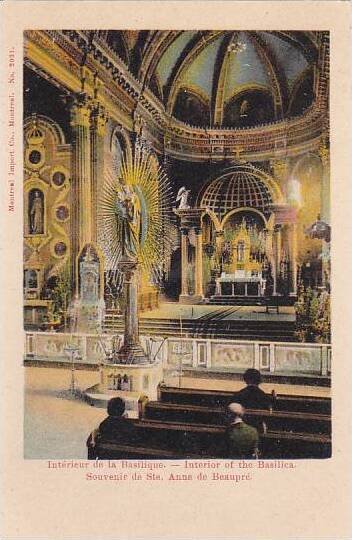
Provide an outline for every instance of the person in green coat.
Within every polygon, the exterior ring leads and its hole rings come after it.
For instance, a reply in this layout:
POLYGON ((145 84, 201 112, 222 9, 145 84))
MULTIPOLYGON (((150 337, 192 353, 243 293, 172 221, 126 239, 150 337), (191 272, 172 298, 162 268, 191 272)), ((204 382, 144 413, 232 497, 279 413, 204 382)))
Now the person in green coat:
POLYGON ((228 407, 229 425, 226 431, 226 439, 229 458, 238 459, 252 459, 258 457, 258 448, 259 438, 257 429, 247 424, 242 420, 245 413, 244 407, 238 403, 231 403, 228 407))

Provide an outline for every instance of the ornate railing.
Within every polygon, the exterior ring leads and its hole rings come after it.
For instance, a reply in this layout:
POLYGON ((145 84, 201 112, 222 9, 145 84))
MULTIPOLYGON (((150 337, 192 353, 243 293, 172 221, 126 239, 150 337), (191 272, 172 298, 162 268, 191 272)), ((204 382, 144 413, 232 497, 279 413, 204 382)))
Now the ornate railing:
MULTIPOLYGON (((181 338, 152 338, 148 336, 142 336, 141 340, 142 344, 154 361, 162 362, 165 369, 169 371, 176 371, 182 369, 206 370, 228 372, 240 372, 252 367, 258 369, 263 373, 270 373, 296 375, 328 376, 331 372, 331 344, 298 343, 213 339, 181 338)), ((74 363, 97 365, 103 362, 106 357, 106 353, 112 350, 114 336, 106 334, 100 336, 91 334, 86 335, 49 332, 27 332, 25 336, 25 360, 31 360, 51 362, 72 362, 65 351, 69 344, 73 344, 79 349, 74 363)), ((117 336, 117 341, 121 342, 122 336, 117 336)))

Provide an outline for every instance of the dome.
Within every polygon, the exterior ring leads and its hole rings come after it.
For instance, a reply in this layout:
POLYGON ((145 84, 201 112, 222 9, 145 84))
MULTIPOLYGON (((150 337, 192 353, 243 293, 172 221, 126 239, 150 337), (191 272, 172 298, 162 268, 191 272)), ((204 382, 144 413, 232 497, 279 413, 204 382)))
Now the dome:
POLYGON ((155 32, 107 31, 104 36, 110 47, 118 54, 135 76, 162 102, 169 114, 182 122, 199 127, 217 127, 240 128, 273 122, 286 117, 301 115, 312 103, 314 98, 313 83, 313 72, 317 57, 317 44, 314 32, 242 31, 161 31, 155 32))
POLYGON ((268 212, 269 206, 273 201, 271 192, 268 187, 255 171, 248 167, 235 169, 225 173, 209 183, 200 199, 200 206, 207 208, 212 211, 222 220, 226 214, 233 210, 246 207, 256 209, 264 213, 268 212))

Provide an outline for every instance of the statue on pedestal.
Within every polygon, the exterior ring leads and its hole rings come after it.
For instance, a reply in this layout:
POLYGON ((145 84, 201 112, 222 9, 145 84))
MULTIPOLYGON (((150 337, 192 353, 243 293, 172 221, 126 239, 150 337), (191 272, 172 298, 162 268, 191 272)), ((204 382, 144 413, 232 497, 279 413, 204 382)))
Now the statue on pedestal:
POLYGON ((140 241, 141 219, 141 211, 139 199, 132 187, 125 184, 120 181, 121 190, 117 193, 117 197, 115 203, 115 212, 117 219, 117 226, 118 234, 121 250, 121 255, 133 258, 137 256, 140 241))
POLYGON ((137 194, 133 189, 133 187, 124 183, 120 180, 119 185, 120 189, 117 193, 115 204, 115 213, 117 220, 117 237, 119 241, 121 252, 121 256, 117 266, 123 275, 126 303, 124 316, 125 324, 123 345, 117 353, 117 358, 119 363, 133 364, 143 364, 149 361, 139 342, 138 304, 137 300, 138 255, 140 250, 142 221, 141 216, 141 205, 137 194))
POLYGON ((191 190, 187 190, 184 186, 179 189, 176 199, 177 203, 179 200, 179 204, 178 209, 189 209, 190 207, 188 203, 188 198, 191 190))

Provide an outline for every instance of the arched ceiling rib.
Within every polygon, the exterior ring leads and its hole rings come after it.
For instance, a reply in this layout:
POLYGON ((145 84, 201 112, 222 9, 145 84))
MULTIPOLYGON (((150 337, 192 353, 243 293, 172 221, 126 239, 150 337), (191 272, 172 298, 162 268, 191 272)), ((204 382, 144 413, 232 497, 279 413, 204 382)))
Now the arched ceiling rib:
POLYGON ((249 32, 250 39, 256 46, 258 53, 265 63, 268 71, 268 75, 270 79, 275 108, 277 117, 282 117, 288 101, 288 91, 287 82, 281 70, 274 52, 267 47, 257 32, 249 32))
POLYGON ((208 94, 209 100, 210 125, 222 125, 225 106, 237 93, 243 92, 246 87, 250 90, 260 89, 271 94, 274 106, 274 119, 284 118, 288 111, 293 89, 297 90, 297 82, 301 76, 317 59, 318 33, 293 31, 166 31, 124 31, 109 31, 109 35, 115 33, 123 33, 123 42, 128 44, 129 66, 131 71, 140 81, 144 87, 148 86, 163 103, 167 111, 172 115, 179 92, 196 92, 208 94), (244 44, 243 48, 235 49, 238 44, 244 44), (229 52, 230 44, 235 47, 229 52))
POLYGON ((178 90, 182 83, 182 75, 199 54, 213 41, 221 35, 222 31, 215 31, 213 32, 198 32, 197 34, 185 48, 181 54, 173 69, 166 86, 164 92, 165 99, 167 100, 166 104, 168 112, 171 113, 174 105, 178 90))
POLYGON ((234 33, 230 32, 227 32, 218 51, 217 58, 215 65, 213 77, 211 103, 211 121, 212 125, 222 125, 225 94, 225 86, 227 78, 228 64, 228 49, 234 38, 234 33))

